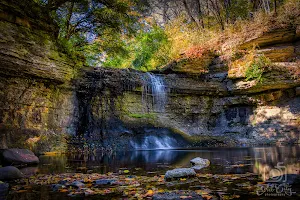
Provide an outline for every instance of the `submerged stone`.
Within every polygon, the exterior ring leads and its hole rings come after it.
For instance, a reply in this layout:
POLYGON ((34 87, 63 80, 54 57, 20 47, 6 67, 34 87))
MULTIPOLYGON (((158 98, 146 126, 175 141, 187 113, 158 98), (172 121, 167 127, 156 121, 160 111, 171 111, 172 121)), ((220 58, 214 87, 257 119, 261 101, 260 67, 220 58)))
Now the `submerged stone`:
POLYGON ((179 200, 183 199, 192 200, 201 200, 203 199, 202 196, 199 195, 194 192, 182 192, 178 191, 180 192, 170 192, 158 193, 153 195, 153 200, 179 200))
POLYGON ((27 149, 7 149, 3 151, 1 156, 4 162, 7 163, 15 165, 30 164, 38 164, 39 162, 39 158, 31 151, 27 149))
POLYGON ((204 159, 199 157, 197 157, 191 160, 190 161, 191 165, 192 163, 192 168, 196 170, 199 170, 205 167, 208 167, 210 165, 210 161, 208 159, 204 159))
POLYGON ((169 180, 179 178, 192 177, 196 176, 196 171, 195 173, 194 169, 188 168, 177 168, 179 169, 168 170, 165 175, 165 180, 169 180))
POLYGON ((77 188, 81 188, 85 187, 85 184, 79 181, 75 181, 71 183, 70 186, 77 188))
POLYGON ((10 180, 23 178, 24 175, 23 174, 19 169, 13 166, 9 166, 5 167, 1 167, 0 170, 0 180, 10 180))
POLYGON ((117 181, 113 179, 100 179, 95 181, 95 185, 99 185, 97 186, 104 185, 111 185, 115 183, 117 181))

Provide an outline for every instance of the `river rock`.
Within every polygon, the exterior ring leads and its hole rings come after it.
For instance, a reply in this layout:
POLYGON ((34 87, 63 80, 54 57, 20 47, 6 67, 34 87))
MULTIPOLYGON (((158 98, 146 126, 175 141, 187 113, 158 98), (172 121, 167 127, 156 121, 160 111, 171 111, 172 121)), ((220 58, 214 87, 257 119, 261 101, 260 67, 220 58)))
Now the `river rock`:
POLYGON ((6 167, 1 167, 0 170, 0 180, 8 180, 19 179, 23 177, 24 176, 22 172, 17 168, 13 166, 8 166, 6 167))
POLYGON ((6 199, 7 194, 9 189, 9 185, 10 184, 6 183, 0 181, 0 199, 6 199))
POLYGON ((23 164, 38 164, 39 162, 39 158, 31 151, 27 149, 7 149, 3 151, 1 156, 4 162, 10 164, 18 165, 23 164))
POLYGON ((196 170, 199 170, 205 167, 208 167, 210 165, 210 161, 208 159, 204 159, 199 157, 197 157, 191 160, 190 161, 191 165, 192 163, 192 168, 196 170))
POLYGON ((71 183, 70 186, 77 188, 81 188, 85 187, 85 184, 79 181, 75 181, 71 183))
POLYGON ((201 200, 203 199, 202 196, 199 195, 194 192, 184 192, 180 191, 178 192, 170 192, 158 193, 153 195, 153 200, 179 200, 183 199, 192 200, 201 200))
POLYGON ((95 185, 99 186, 104 185, 111 185, 115 183, 117 181, 113 179, 98 179, 100 180, 96 180, 95 183, 94 181, 95 185))
POLYGON ((53 184, 51 187, 53 191, 60 191, 58 190, 62 189, 67 187, 61 184, 53 184))
POLYGON ((194 169, 188 168, 176 168, 178 169, 168 170, 165 175, 165 180, 169 180, 179 178, 192 177, 196 176, 196 171, 195 173, 194 169))

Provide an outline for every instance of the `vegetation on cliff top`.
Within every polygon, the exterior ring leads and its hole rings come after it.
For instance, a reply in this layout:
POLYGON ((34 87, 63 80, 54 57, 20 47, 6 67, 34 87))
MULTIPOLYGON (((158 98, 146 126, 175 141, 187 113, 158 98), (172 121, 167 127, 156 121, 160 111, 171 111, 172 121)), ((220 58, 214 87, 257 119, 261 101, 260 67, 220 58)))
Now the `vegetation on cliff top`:
MULTIPOLYGON (((49 1, 39 0, 34 0, 46 9, 53 17, 60 27, 59 39, 66 52, 83 56, 89 66, 125 68, 133 68, 146 71, 155 69, 176 60, 184 58, 201 59, 209 54, 221 55, 228 60, 234 60, 239 53, 239 45, 249 39, 260 35, 265 32, 279 28, 297 28, 300 24, 300 2, 296 0, 208 0, 201 1, 195 0, 151 0, 138 1, 134 0, 115 0, 111 1, 101 0, 53 0, 49 1)), ((205 71, 197 67, 196 71, 205 71)), ((186 68, 193 68, 192 64, 186 68)))

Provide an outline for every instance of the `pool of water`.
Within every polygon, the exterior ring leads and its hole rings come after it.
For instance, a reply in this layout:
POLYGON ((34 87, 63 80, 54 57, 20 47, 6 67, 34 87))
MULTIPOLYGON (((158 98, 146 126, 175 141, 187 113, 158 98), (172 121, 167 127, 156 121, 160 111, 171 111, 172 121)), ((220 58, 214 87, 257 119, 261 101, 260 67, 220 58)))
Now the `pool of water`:
MULTIPOLYGON (((37 174, 36 177, 41 177, 67 173, 76 174, 91 174, 95 173, 108 174, 113 174, 124 179, 140 178, 145 177, 150 180, 156 177, 155 181, 150 184, 144 182, 136 189, 146 191, 155 187, 161 190, 173 191, 178 190, 196 191, 206 190, 217 199, 232 199, 231 196, 240 199, 273 199, 273 197, 265 197, 257 196, 255 192, 256 184, 262 181, 269 179, 269 177, 284 174, 300 174, 300 146, 283 147, 275 146, 273 147, 227 148, 176 149, 162 150, 127 151, 110 153, 82 153, 59 155, 46 155, 40 156, 40 165, 20 169, 23 173, 28 175, 37 174), (190 166, 190 160, 196 157, 209 159, 211 163, 209 167, 201 169, 198 174, 196 179, 189 179, 173 183, 157 183, 157 177, 164 175, 167 170, 190 166), (231 177, 247 177, 234 180, 229 178, 231 177), (230 196, 221 197, 226 194, 230 196)), ((25 186, 29 181, 23 180, 17 183, 12 183, 12 187, 19 187, 21 192, 16 191, 11 193, 7 198, 12 200, 51 199, 74 199, 66 193, 53 192, 50 185, 41 185, 25 186)), ((80 199, 136 199, 134 198, 129 198, 124 194, 113 196, 104 195, 79 198, 80 199)), ((283 197, 287 199, 294 199, 300 197, 299 195, 295 197, 283 197)), ((298 194, 300 191, 297 187, 292 189, 298 194)), ((110 188, 121 186, 106 186, 110 188)))
POLYGON ((214 148, 166 150, 128 151, 100 154, 102 153, 84 153, 48 156, 46 155, 40 156, 40 163, 38 166, 21 169, 25 173, 39 173, 43 174, 71 172, 93 172, 97 173, 118 172, 119 170, 127 169, 142 175, 149 174, 153 172, 163 172, 170 169, 181 167, 189 167, 191 158, 199 157, 209 159, 212 164, 207 168, 203 169, 205 173, 220 174, 238 174, 250 172, 261 175, 263 179, 268 178, 268 173, 278 165, 289 173, 294 173, 299 174, 300 164, 300 146, 294 146, 288 147, 284 146, 280 147, 262 147, 240 148, 214 148))

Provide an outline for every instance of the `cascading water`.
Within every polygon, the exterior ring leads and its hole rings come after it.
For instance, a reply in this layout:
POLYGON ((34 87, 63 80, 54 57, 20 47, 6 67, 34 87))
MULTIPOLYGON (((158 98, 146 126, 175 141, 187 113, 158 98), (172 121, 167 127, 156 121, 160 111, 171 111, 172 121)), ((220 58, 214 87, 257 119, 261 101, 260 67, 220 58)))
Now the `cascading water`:
POLYGON ((142 100, 143 98, 143 105, 148 105, 149 101, 150 101, 154 112, 164 112, 165 110, 165 106, 167 102, 167 93, 166 86, 165 86, 163 78, 160 76, 147 72, 143 78, 144 82, 142 90, 143 95, 142 100))
POLYGON ((142 134, 136 134, 134 138, 130 141, 130 145, 135 149, 141 150, 158 149, 172 149, 186 146, 187 144, 183 137, 181 135, 175 134, 169 130, 165 128, 144 128, 142 134))
POLYGON ((167 135, 160 136, 152 135, 148 135, 138 141, 132 142, 134 141, 131 141, 131 145, 136 149, 170 149, 176 147, 178 147, 178 143, 176 139, 171 137, 167 135))
MULTIPOLYGON (((165 111, 165 106, 167 102, 167 97, 168 91, 166 85, 165 85, 163 76, 154 74, 147 72, 142 77, 143 81, 142 94, 142 103, 144 108, 146 108, 144 111, 145 113, 150 112, 154 112, 157 114, 162 115, 165 111)), ((169 130, 165 129, 155 128, 149 129, 145 128, 143 133, 136 136, 130 143, 133 148, 138 149, 169 149, 178 147, 182 146, 183 142, 182 138, 175 137, 169 130)))

